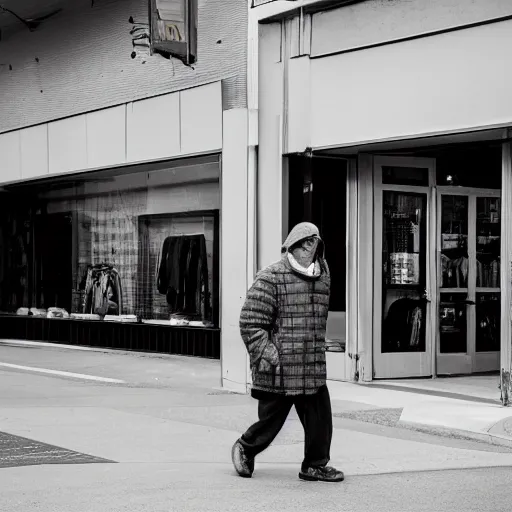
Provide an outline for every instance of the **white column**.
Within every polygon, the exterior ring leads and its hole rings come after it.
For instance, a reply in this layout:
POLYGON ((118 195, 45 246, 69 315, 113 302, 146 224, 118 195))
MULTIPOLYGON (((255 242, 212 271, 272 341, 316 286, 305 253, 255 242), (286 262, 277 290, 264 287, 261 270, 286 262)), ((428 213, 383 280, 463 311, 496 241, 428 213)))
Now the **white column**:
POLYGON ((346 321, 347 325, 346 350, 346 369, 345 374, 349 380, 357 380, 359 369, 358 324, 359 293, 358 286, 358 274, 360 270, 359 261, 358 226, 358 218, 359 214, 358 203, 359 186, 358 185, 358 168, 356 160, 351 160, 348 164, 347 189, 347 275, 346 284, 347 282, 347 310, 346 321))
POLYGON ((373 293, 373 246, 374 242, 373 225, 374 221, 373 214, 373 159, 371 155, 361 154, 358 159, 358 235, 357 239, 358 249, 358 272, 357 276, 358 300, 357 322, 358 326, 357 333, 358 338, 359 372, 359 381, 371 381, 373 377, 373 305, 374 298, 373 293))
POLYGON ((240 311, 247 293, 249 266, 248 251, 253 251, 253 244, 250 239, 253 230, 249 223, 249 216, 253 220, 250 207, 249 194, 254 175, 252 174, 251 183, 248 177, 249 164, 248 141, 248 126, 249 122, 247 109, 234 109, 223 112, 223 140, 221 190, 221 339, 222 386, 227 389, 243 393, 247 393, 248 375, 247 352, 240 335, 239 324, 240 311))
POLYGON ((282 37, 281 26, 278 22, 260 26, 259 55, 259 128, 257 209, 258 268, 262 268, 279 259, 282 240, 283 176, 282 168, 283 156, 283 98, 284 81, 282 55, 282 37))
POLYGON ((501 236, 501 349, 500 357, 501 395, 503 405, 509 405, 511 388, 510 379, 511 372, 512 340, 511 318, 512 298, 512 178, 512 147, 511 142, 503 143, 502 156, 502 173, 501 236))

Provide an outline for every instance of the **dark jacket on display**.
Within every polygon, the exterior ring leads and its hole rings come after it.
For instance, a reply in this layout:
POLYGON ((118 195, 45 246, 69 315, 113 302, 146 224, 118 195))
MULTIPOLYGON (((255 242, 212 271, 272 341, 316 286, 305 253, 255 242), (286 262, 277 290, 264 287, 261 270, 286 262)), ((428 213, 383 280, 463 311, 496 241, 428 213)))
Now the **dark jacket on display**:
POLYGON ((201 235, 187 235, 167 237, 163 243, 157 281, 157 288, 160 293, 164 294, 172 312, 181 312, 193 316, 200 316, 205 318, 209 317, 209 293, 207 255, 205 236, 201 235), (202 306, 204 299, 204 311, 202 306))
POLYGON ((122 313, 123 303, 123 294, 120 276, 118 272, 113 266, 105 264, 98 264, 88 268, 85 286, 85 296, 83 313, 99 314, 100 316, 104 316, 108 314, 119 315, 122 313))
POLYGON ((294 244, 311 236, 319 236, 317 227, 309 223, 303 223, 296 226, 290 233, 282 248, 282 259, 260 271, 248 293, 241 312, 240 323, 241 334, 250 357, 254 390, 276 393, 283 395, 304 395, 316 393, 326 382, 325 336, 330 294, 330 274, 324 255, 323 241, 319 243, 314 275, 309 275, 296 264, 289 250, 294 244))

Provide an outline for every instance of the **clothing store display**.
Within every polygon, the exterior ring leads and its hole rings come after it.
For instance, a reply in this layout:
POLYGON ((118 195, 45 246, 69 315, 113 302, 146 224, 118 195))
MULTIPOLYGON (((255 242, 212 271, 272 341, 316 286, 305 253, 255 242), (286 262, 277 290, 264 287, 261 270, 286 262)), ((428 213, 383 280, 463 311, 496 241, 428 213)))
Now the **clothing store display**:
POLYGON ((383 340, 388 350, 393 351, 406 351, 412 347, 419 347, 423 325, 423 311, 420 300, 408 298, 399 298, 391 304, 383 326, 383 340))
POLYGON ((500 344, 500 318, 501 316, 499 295, 489 294, 487 299, 482 299, 477 303, 476 314, 476 347, 477 351, 490 351, 499 350, 500 344))
POLYGON ((190 322, 186 316, 182 315, 171 315, 170 321, 170 325, 181 326, 185 326, 189 325, 190 322))
POLYGON ((490 262, 484 263, 477 259, 476 265, 477 265, 477 287, 500 288, 500 262, 496 259, 490 262))
POLYGON ((461 256, 451 259, 446 254, 441 254, 441 262, 443 281, 443 287, 450 288, 465 288, 467 285, 469 266, 469 262, 467 256, 461 256))
POLYGON ((34 308, 30 308, 29 315, 36 317, 40 317, 44 318, 47 317, 47 313, 48 313, 46 309, 34 308))
POLYGON ((135 315, 107 315, 104 317, 104 321, 110 321, 124 323, 133 323, 138 321, 137 316, 135 315))
POLYGON ((164 320, 152 319, 148 320, 146 319, 142 319, 142 323, 144 324, 159 325, 168 326, 169 324, 169 320, 164 320))
POLYGON ((70 314, 70 319, 81 320, 101 320, 101 318, 99 315, 95 314, 74 313, 73 313, 70 314))
POLYGON ((418 284, 420 279, 420 265, 419 254, 415 253, 390 253, 389 257, 390 271, 390 284, 418 284))
POLYGON ((215 325, 211 322, 205 321, 190 321, 188 324, 189 327, 211 328, 215 327, 213 326, 215 325))
POLYGON ((103 317, 108 314, 113 315, 119 315, 122 311, 122 298, 123 300, 121 281, 118 271, 111 265, 103 264, 97 264, 88 268, 85 283, 85 294, 83 312, 97 314, 103 317))
POLYGON ((69 318, 69 313, 65 310, 61 308, 53 307, 47 309, 47 318, 65 318, 63 319, 69 318))
POLYGON ((208 268, 205 235, 185 235, 168 237, 164 240, 161 253, 157 279, 157 288, 160 294, 165 295, 170 311, 183 313, 190 317, 208 318, 210 313, 209 296, 208 268))
POLYGON ((387 219, 388 227, 387 234, 391 241, 390 246, 391 252, 398 253, 404 253, 408 252, 413 225, 408 218, 399 219, 398 218, 387 219))
POLYGON ((412 324, 410 340, 410 346, 415 347, 419 345, 421 325, 422 311, 420 307, 416 306, 413 311, 410 319, 410 323, 412 324))
POLYGON ((4 280, 2 284, 2 304, 5 309, 12 311, 16 310, 21 307, 25 307, 29 305, 28 283, 29 267, 28 258, 31 248, 29 242, 29 237, 24 230, 23 223, 12 219, 7 236, 4 241, 5 247, 5 267, 9 271, 5 273, 4 280))

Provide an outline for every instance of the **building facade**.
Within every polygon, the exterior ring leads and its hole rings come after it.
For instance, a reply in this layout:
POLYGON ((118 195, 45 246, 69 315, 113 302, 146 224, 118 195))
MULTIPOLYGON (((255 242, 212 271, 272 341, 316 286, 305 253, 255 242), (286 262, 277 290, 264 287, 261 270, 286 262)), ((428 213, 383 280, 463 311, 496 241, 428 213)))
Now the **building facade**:
POLYGON ((245 393, 251 385, 247 355, 238 330, 239 311, 257 270, 280 258, 280 246, 290 227, 303 219, 318 223, 325 240, 333 285, 327 333, 337 351, 327 352, 329 379, 364 381, 501 371, 504 403, 508 400, 511 361, 512 175, 511 151, 512 105, 508 92, 508 52, 512 42, 512 8, 508 0, 445 0, 285 1, 179 0, 2 0, 0 18, 0 206, 2 210, 0 240, 1 336, 186 354, 221 358, 223 387, 245 393))
POLYGON ((233 336, 237 308, 247 287, 247 217, 248 115, 246 90, 248 5, 230 0, 47 0, 5 0, 0 3, 0 225, 0 336, 221 358, 221 325, 233 336))
MULTIPOLYGON (((512 42, 512 7, 507 0, 443 0, 438 2, 370 0, 329 3, 303 0, 298 2, 255 2, 249 18, 249 108, 258 111, 257 264, 258 269, 279 258, 279 247, 290 226, 303 219, 318 223, 324 236, 333 280, 328 335, 346 351, 328 353, 328 373, 330 379, 370 381, 380 379, 470 374, 502 370, 502 393, 507 396, 510 371, 511 237, 512 187, 511 150, 512 104, 508 90, 510 70, 506 64, 512 42)), ((242 357, 229 360, 233 367, 242 367, 242 357)))

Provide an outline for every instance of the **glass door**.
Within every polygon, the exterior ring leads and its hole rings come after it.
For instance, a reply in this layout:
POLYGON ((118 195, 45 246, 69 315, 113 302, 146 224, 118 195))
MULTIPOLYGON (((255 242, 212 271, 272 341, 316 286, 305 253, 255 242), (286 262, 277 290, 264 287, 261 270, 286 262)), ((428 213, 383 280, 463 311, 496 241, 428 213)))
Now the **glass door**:
POLYGON ((500 266, 501 200, 497 194, 492 196, 476 195, 476 271, 475 320, 475 351, 473 363, 473 372, 482 372, 498 370, 500 361, 500 323, 501 319, 500 266))
POLYGON ((438 205, 438 303, 437 374, 464 374, 499 369, 500 329, 500 279, 499 275, 500 255, 500 203, 499 192, 474 189, 448 188, 439 188, 438 205))
POLYGON ((429 232, 431 226, 430 187, 432 161, 425 159, 383 158, 375 158, 374 174, 375 178, 374 285, 375 292, 374 315, 374 378, 420 377, 432 375, 432 308, 430 298, 431 259, 430 252, 431 242, 429 232))
POLYGON ((438 273, 439 301, 437 374, 458 374, 471 373, 472 366, 470 341, 471 315, 473 310, 470 306, 474 305, 474 298, 471 287, 473 276, 470 276, 469 251, 469 196, 461 194, 445 194, 441 193, 438 202, 439 207, 438 224, 440 229, 439 250, 439 269, 438 273))

